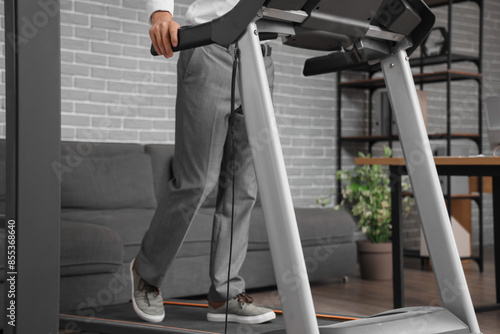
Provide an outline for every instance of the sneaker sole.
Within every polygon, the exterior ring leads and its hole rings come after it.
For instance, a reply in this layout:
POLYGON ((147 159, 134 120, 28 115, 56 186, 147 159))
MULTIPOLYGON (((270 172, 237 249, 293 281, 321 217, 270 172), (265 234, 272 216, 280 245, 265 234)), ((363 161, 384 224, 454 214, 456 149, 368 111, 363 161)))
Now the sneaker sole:
POLYGON ((162 322, 165 316, 165 314, 161 315, 149 315, 140 310, 136 303, 134 295, 134 288, 135 284, 134 280, 133 265, 135 260, 133 260, 130 265, 130 270, 132 290, 132 302, 134 310, 139 317, 144 320, 149 322, 156 323, 162 322))
MULTIPOLYGON (((228 322, 236 322, 242 324, 258 324, 266 322, 275 319, 276 317, 275 313, 272 311, 260 315, 254 316, 243 316, 231 314, 228 314, 228 322)), ((226 314, 221 314, 207 313, 207 320, 213 322, 225 322, 226 318, 226 314)))

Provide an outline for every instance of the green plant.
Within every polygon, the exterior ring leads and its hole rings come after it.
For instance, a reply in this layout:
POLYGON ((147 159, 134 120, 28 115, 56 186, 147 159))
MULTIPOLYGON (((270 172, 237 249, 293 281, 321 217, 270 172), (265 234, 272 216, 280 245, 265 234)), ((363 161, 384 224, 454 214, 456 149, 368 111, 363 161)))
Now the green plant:
MULTIPOLYGON (((341 206, 349 208, 354 217, 358 219, 358 225, 372 243, 381 243, 389 241, 392 233, 391 216, 391 195, 390 180, 387 173, 387 169, 379 165, 363 165, 355 167, 354 171, 344 170, 337 171, 336 178, 341 181, 343 185, 341 192, 342 200, 337 209, 341 206)), ((405 197, 404 201, 405 211, 409 212, 411 203, 410 197, 405 197)), ((385 157, 390 157, 393 151, 388 147, 384 147, 384 153, 385 157)), ((402 183, 403 190, 407 190, 410 186, 406 183, 402 183)), ((360 152, 359 156, 363 158, 370 156, 360 152)))

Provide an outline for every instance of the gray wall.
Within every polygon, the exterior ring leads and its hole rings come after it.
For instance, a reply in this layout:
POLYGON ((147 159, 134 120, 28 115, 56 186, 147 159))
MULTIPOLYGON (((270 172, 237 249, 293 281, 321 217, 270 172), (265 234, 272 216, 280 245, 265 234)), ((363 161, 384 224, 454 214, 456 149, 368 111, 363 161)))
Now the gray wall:
MULTIPOLYGON (((128 0, 87 1, 60 0, 62 11, 62 135, 64 140, 77 140, 148 143, 174 143, 174 107, 176 91, 176 59, 153 58, 149 54, 150 43, 144 1, 128 0)), ((304 79, 301 74, 304 61, 316 52, 284 47, 276 42, 272 42, 276 71, 274 98, 277 118, 294 200, 296 206, 314 206, 317 198, 328 196, 335 185, 334 177, 336 162, 336 76, 332 74, 304 79)), ((485 22, 484 96, 500 94, 500 59, 497 38, 500 21, 500 2, 493 0, 486 0, 485 22)), ((469 110, 476 110, 477 90, 473 83, 453 84, 454 111, 453 130, 459 132, 473 132, 477 115, 469 110)), ((477 10, 473 4, 461 4, 456 6, 453 50, 468 53, 477 48, 477 10)), ((343 128, 344 134, 365 134, 367 121, 367 95, 363 92, 350 91, 344 95, 343 128)), ((429 127, 431 131, 444 131, 444 86, 436 84, 426 87, 429 91, 429 127)), ((50 14, 50 3, 57 0, 39 0, 40 16, 25 19, 22 27, 28 39, 43 28, 43 17, 50 14)), ((5 136, 4 62, 2 49, 1 63, 2 81, 0 88, 0 138, 5 136)), ((418 245, 418 219, 410 219, 405 230, 407 246, 418 245)), ((352 160, 359 150, 366 151, 365 145, 351 145, 343 150, 343 166, 352 166, 352 160)), ((491 197, 486 196, 486 241, 491 244, 491 197)), ((175 5, 175 17, 183 24, 183 17, 191 0, 178 0, 175 5)), ((461 150, 474 152, 474 146, 467 142, 453 143, 461 150)), ((446 25, 446 10, 438 9, 438 25, 446 25)), ((458 69, 471 70, 471 66, 460 65, 458 69)), ((3 30, 3 0, 0 9, 3 30)), ((489 146, 485 145, 485 152, 489 152, 489 146)))

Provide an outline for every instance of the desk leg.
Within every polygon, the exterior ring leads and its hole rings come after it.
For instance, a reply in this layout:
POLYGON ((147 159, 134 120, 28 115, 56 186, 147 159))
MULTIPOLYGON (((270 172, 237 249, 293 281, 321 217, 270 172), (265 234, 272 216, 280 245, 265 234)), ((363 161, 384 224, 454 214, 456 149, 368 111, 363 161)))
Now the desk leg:
POLYGON ((493 218, 494 240, 494 252, 495 274, 496 296, 496 303, 500 305, 500 241, 500 177, 493 177, 493 218))
POLYGON ((398 166, 390 166, 391 194, 392 240, 393 273, 393 299, 394 309, 404 307, 404 274, 402 238, 401 217, 402 198, 401 175, 398 170, 398 166))
POLYGON ((494 254, 495 276, 495 283, 496 303, 493 304, 480 306, 476 307, 476 312, 485 312, 492 311, 500 309, 500 176, 493 176, 493 187, 492 191, 493 195, 493 218, 494 240, 494 254))

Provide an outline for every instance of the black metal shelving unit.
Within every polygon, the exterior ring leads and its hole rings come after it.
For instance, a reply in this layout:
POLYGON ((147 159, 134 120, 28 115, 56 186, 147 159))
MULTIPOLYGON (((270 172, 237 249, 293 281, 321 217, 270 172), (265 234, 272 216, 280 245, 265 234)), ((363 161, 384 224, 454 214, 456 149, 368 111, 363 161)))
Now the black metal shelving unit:
MULTIPOLYGON (((451 155, 451 141, 459 139, 465 139, 473 142, 477 145, 478 154, 482 154, 482 135, 483 131, 482 106, 482 79, 484 0, 424 0, 430 8, 434 8, 447 6, 448 25, 447 54, 425 57, 421 56, 410 59, 410 65, 414 68, 420 68, 419 73, 414 74, 415 83, 423 90, 424 86, 431 83, 446 83, 446 131, 442 133, 429 133, 429 140, 446 140, 446 155, 451 155), (453 133, 451 128, 452 108, 451 86, 454 81, 472 80, 477 83, 478 91, 477 111, 478 119, 476 133, 453 133), (468 55, 452 52, 453 30, 453 11, 454 5, 467 2, 477 4, 479 11, 478 17, 479 31, 479 45, 476 55, 468 55), (453 65, 460 63, 469 63, 474 65, 477 71, 473 72, 454 70, 453 65), (434 72, 427 72, 426 68, 434 65, 446 65, 446 69, 434 72)), ((385 87, 384 79, 375 75, 382 71, 379 64, 368 66, 360 66, 350 71, 366 73, 367 79, 350 81, 342 81, 342 72, 337 73, 337 169, 342 170, 342 146, 346 143, 366 143, 371 154, 373 145, 379 142, 387 142, 390 147, 399 140, 397 135, 376 135, 372 134, 373 122, 373 105, 372 98, 375 91, 385 87), (354 89, 365 90, 369 92, 368 134, 359 136, 342 136, 342 94, 344 89, 354 89)), ((480 180, 479 185, 479 196, 469 196, 477 204, 479 213, 479 257, 472 257, 478 263, 481 273, 483 269, 483 216, 482 183, 480 180)), ((451 186, 450 178, 448 175, 447 190, 447 199, 450 215, 452 203, 451 186)), ((340 180, 337 184, 337 199, 340 200, 340 180)), ((412 256, 412 252, 407 252, 407 256, 412 256)), ((389 122, 393 122, 390 115, 389 122)))

